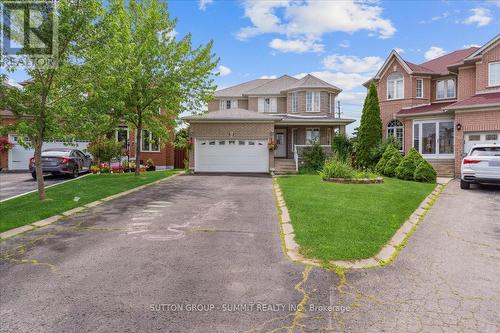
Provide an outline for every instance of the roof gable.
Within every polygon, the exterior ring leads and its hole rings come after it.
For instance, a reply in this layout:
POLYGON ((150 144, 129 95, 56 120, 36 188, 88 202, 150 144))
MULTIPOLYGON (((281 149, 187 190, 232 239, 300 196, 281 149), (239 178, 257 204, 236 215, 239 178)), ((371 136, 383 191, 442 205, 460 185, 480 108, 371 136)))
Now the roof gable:
POLYGON ((380 78, 385 71, 387 67, 391 62, 394 57, 404 69, 409 74, 413 72, 406 61, 405 62, 396 50, 392 50, 388 57, 386 59, 384 63, 375 76, 374 79, 380 79, 380 78))
POLYGON ((340 92, 342 90, 341 89, 333 85, 314 76, 310 74, 308 74, 302 78, 298 80, 293 84, 285 89, 283 90, 286 91, 310 88, 320 88, 336 90, 340 92))
POLYGON ((284 90, 299 80, 288 75, 284 75, 280 77, 272 80, 246 92, 245 95, 278 95, 284 90))
POLYGON ((469 60, 473 60, 475 58, 480 57, 491 47, 496 45, 498 41, 499 43, 500 41, 500 33, 493 38, 481 47, 480 48, 476 48, 475 52, 474 52, 468 56, 464 59, 465 61, 469 60))

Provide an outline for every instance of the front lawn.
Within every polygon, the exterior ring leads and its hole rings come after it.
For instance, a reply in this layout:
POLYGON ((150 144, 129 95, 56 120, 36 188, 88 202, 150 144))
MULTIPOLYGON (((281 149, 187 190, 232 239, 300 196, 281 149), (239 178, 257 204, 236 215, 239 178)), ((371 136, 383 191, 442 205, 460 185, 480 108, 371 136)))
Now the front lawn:
POLYGON ((384 184, 340 184, 322 181, 318 175, 301 175, 277 178, 289 211, 297 242, 303 255, 321 260, 352 260, 370 257, 378 253, 382 246, 386 244, 403 223, 435 188, 435 184, 420 183, 389 178, 385 178, 384 184))
POLYGON ((171 176, 177 171, 168 170, 166 171, 148 172, 142 173, 139 177, 131 173, 121 174, 112 174, 90 175, 80 179, 55 186, 46 189, 47 195, 47 199, 43 202, 39 201, 37 192, 33 193, 0 203, 0 232, 6 231, 17 227, 32 223, 89 203, 121 192, 171 176))

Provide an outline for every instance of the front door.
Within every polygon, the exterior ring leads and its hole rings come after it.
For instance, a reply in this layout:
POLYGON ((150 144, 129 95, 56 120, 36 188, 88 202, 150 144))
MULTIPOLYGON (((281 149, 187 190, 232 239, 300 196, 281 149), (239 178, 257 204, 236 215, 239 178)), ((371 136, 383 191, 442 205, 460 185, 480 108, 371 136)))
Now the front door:
POLYGON ((286 130, 276 130, 275 137, 275 139, 277 147, 275 153, 275 157, 286 157, 286 130))

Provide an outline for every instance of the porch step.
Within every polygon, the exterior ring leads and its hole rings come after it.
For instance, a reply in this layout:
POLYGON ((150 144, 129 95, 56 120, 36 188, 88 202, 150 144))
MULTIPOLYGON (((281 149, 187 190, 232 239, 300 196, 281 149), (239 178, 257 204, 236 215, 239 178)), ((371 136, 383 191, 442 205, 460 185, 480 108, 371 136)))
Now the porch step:
POLYGON ((295 162, 293 159, 275 159, 275 174, 293 174, 297 173, 296 171, 295 162))

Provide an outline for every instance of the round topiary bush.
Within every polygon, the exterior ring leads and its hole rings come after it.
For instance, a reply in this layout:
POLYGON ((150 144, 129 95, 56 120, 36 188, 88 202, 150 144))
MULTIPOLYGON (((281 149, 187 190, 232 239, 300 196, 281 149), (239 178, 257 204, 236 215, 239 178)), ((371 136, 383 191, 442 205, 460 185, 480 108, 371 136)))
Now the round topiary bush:
POLYGON ((402 160, 401 156, 398 151, 398 153, 393 155, 386 164, 382 173, 386 176, 390 177, 394 177, 396 172, 396 169, 402 160))
POLYGON ((437 173, 433 167, 428 161, 424 160, 422 160, 415 170, 414 177, 415 180, 421 182, 436 183, 437 173))
POLYGON ((380 174, 384 174, 384 170, 385 166, 390 159, 395 155, 400 155, 399 152, 395 146, 391 144, 389 144, 386 148, 375 168, 375 171, 380 174))
POLYGON ((412 148, 404 157, 399 165, 396 169, 396 174, 397 178, 407 180, 414 180, 414 176, 416 168, 423 160, 423 158, 418 152, 415 148, 412 148))

